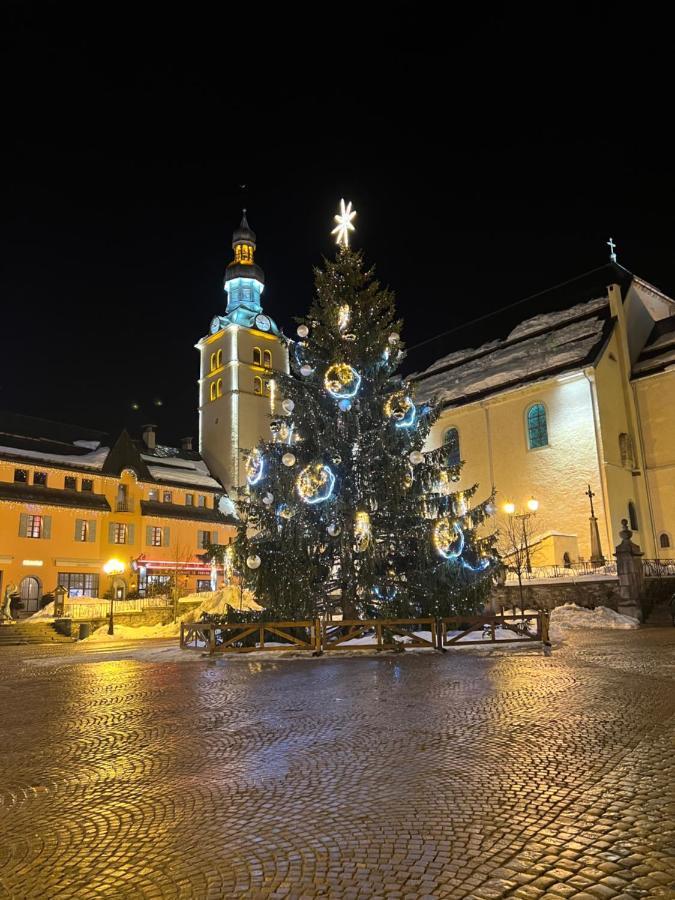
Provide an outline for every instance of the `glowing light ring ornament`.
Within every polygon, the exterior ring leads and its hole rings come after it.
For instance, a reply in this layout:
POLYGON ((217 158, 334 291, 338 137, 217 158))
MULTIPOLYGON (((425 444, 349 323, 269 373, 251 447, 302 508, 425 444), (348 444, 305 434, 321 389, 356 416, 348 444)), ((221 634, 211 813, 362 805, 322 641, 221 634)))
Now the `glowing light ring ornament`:
POLYGON ((469 563, 464 559, 460 560, 463 567, 473 572, 478 572, 483 571, 490 566, 491 560, 486 557, 482 557, 476 566, 474 566, 469 563))
POLYGON ((401 391, 391 395, 386 401, 384 405, 384 411, 385 415, 396 420, 395 427, 400 428, 405 428, 410 427, 414 423, 416 416, 416 408, 412 399, 401 391))
POLYGON ((301 471, 296 482, 296 488, 299 495, 304 502, 314 505, 328 500, 332 494, 336 479, 334 474, 326 464, 310 464, 301 471))
POLYGON ((324 378, 324 386, 327 392, 333 397, 337 399, 350 399, 356 396, 361 384, 361 376, 353 367, 346 363, 337 363, 330 366, 326 371, 324 378))
POLYGON ((246 472, 247 482, 249 486, 253 486, 260 482, 264 473, 264 458, 259 451, 254 450, 249 457, 246 464, 246 472))
POLYGON ((465 543, 464 533, 460 526, 446 517, 438 520, 433 533, 433 539, 434 545, 439 555, 446 559, 453 561, 459 558, 464 549, 465 543))

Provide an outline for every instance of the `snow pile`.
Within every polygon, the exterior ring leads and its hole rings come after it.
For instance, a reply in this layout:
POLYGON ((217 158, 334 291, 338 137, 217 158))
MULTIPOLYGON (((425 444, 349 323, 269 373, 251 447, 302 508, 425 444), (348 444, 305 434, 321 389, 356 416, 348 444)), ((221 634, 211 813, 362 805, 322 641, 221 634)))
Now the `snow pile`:
POLYGON ((551 625, 560 628, 592 628, 631 629, 639 627, 639 621, 635 618, 618 613, 607 607, 602 606, 591 609, 581 607, 573 603, 569 603, 555 608, 551 614, 551 625))
POLYGON ((94 469, 101 469, 109 453, 109 447, 100 447, 87 453, 79 454, 62 454, 39 451, 27 450, 4 446, 0 446, 0 454, 12 456, 18 454, 22 457, 38 460, 44 462, 50 462, 65 466, 74 465, 94 469))
POLYGON ((239 587, 227 586, 213 592, 202 592, 184 597, 180 602, 199 602, 198 606, 178 616, 177 621, 165 625, 139 626, 114 625, 114 637, 107 634, 107 624, 97 629, 85 640, 94 641, 142 639, 173 639, 179 635, 181 622, 188 623, 198 621, 203 613, 212 614, 225 614, 228 609, 258 611, 262 609, 255 601, 251 592, 245 589, 240 595, 239 587))

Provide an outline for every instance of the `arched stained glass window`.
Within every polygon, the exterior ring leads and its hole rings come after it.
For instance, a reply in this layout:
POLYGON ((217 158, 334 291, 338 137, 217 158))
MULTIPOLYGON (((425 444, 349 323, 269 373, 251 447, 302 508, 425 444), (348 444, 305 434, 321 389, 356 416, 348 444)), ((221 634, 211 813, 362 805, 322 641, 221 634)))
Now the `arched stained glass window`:
POLYGON ((528 445, 529 449, 534 449, 548 445, 548 436, 547 419, 545 406, 541 403, 536 403, 529 408, 527 412, 527 427, 528 445))
POLYGON ((447 466, 457 466, 460 462, 460 447, 458 429, 454 426, 445 431, 443 443, 445 451, 445 462, 447 466))

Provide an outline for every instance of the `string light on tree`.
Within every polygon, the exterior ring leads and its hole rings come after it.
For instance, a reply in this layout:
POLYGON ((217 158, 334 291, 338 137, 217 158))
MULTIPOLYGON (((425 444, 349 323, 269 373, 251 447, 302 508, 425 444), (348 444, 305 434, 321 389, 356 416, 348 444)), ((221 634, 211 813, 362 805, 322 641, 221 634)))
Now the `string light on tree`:
POLYGON ((458 523, 453 521, 447 517, 443 517, 437 521, 433 533, 433 539, 434 545, 438 553, 444 558, 450 560, 454 560, 458 559, 463 551, 465 544, 464 533, 458 523))
POLYGON ((254 449, 249 456, 246 465, 246 475, 248 486, 254 486, 260 482, 264 473, 264 458, 258 449, 254 449))
POLYGON ((356 396, 359 390, 361 383, 361 377, 357 371, 350 365, 346 363, 337 363, 330 366, 326 371, 324 378, 324 387, 331 396, 337 399, 350 399, 356 396))

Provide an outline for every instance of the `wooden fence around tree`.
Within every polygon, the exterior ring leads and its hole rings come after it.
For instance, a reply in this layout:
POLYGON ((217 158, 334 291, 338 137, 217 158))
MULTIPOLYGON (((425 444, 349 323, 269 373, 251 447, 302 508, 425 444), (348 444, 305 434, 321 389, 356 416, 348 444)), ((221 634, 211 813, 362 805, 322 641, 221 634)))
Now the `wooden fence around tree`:
POLYGON ((523 615, 452 616, 443 618, 347 620, 330 621, 310 620, 252 623, 181 622, 180 648, 206 650, 210 653, 246 653, 262 651, 304 650, 316 654, 349 650, 394 650, 419 649, 444 650, 448 647, 493 645, 502 642, 548 641, 548 613, 530 613, 523 615))

